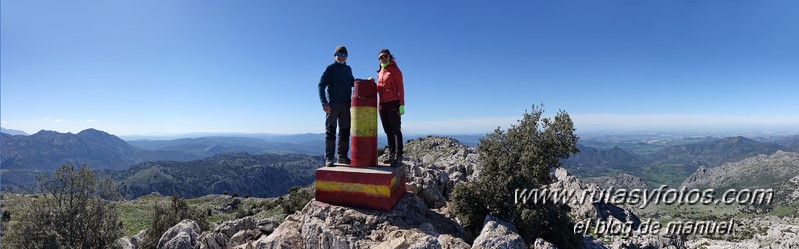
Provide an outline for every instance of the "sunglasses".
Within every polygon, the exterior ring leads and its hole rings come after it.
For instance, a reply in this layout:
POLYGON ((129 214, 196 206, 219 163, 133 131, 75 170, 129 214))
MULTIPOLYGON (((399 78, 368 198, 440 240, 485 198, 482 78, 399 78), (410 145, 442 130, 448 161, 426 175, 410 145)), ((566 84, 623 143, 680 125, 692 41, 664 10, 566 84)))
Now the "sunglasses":
POLYGON ((336 53, 335 56, 346 57, 349 55, 346 53, 336 53))
POLYGON ((382 59, 388 56, 387 54, 383 54, 379 56, 378 59, 382 59))

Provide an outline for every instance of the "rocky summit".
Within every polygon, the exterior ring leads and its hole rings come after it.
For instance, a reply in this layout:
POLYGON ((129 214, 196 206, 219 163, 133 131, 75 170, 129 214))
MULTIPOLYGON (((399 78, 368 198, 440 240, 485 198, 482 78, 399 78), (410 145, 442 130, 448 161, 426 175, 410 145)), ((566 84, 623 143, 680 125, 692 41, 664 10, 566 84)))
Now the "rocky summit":
MULTIPOLYGON (((212 231, 201 232, 191 220, 185 220, 167 231, 159 240, 159 248, 407 248, 558 248, 539 237, 526 242, 511 223, 490 215, 486 216, 480 234, 469 234, 455 217, 448 212, 448 199, 455 185, 479 178, 481 169, 475 149, 464 145, 450 138, 432 136, 409 141, 406 145, 406 154, 401 163, 407 166, 407 191, 393 209, 389 212, 333 205, 313 200, 307 203, 301 210, 289 215, 280 223, 271 219, 256 219, 248 217, 215 225, 212 231)), ((700 238, 690 241, 678 235, 637 235, 633 236, 607 235, 603 236, 589 233, 581 238, 581 248, 668 248, 672 249, 693 248, 729 248, 737 246, 756 248, 764 245, 754 240, 732 242, 700 238)), ((636 229, 641 223, 641 219, 631 208, 600 202, 579 202, 574 201, 563 204, 575 222, 588 219, 631 224, 636 229)), ((558 168, 553 173, 553 182, 544 187, 552 191, 566 190, 573 191, 578 196, 587 191, 602 192, 603 188, 595 184, 583 182, 563 168, 558 168)), ((761 237, 776 234, 786 235, 786 231, 799 231, 795 225, 788 224, 765 230, 761 237)), ((130 239, 121 239, 128 248, 135 248, 146 232, 142 232, 130 239)), ((796 236, 784 236, 785 240, 776 248, 791 248, 796 242, 796 236)))

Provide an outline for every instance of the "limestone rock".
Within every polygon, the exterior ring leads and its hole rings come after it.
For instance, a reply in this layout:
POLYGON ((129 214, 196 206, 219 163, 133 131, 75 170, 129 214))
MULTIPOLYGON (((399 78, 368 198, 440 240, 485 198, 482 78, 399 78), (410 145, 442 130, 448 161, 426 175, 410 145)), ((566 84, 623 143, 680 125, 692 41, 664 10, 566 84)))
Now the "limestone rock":
POLYGON ((224 234, 226 237, 231 238, 237 233, 244 230, 250 230, 257 229, 257 225, 255 220, 250 216, 248 216, 243 218, 231 221, 224 222, 216 227, 215 231, 224 234))
POLYGON ((132 249, 134 248, 130 241, 131 240, 126 237, 121 237, 117 242, 121 247, 123 249, 132 249))
POLYGON ((309 202, 301 212, 288 216, 284 222, 269 236, 262 237, 254 243, 256 248, 414 248, 469 248, 463 239, 464 235, 463 229, 459 224, 429 209, 419 197, 411 194, 405 194, 397 204, 394 209, 389 212, 385 212, 367 209, 360 209, 337 206, 315 201, 309 202))
POLYGON ((232 245, 229 238, 220 233, 212 232, 203 232, 198 239, 199 249, 222 249, 230 247, 232 245))
MULTIPOLYGON (((456 184, 470 180, 473 175, 480 171, 480 167, 475 149, 462 144, 455 139, 437 136, 428 136, 428 137, 412 140, 405 144, 405 154, 402 162, 406 167, 407 188, 411 193, 418 194, 429 208, 440 208, 446 205, 446 201, 456 184)), ((382 155, 381 160, 388 156, 382 155)))
POLYGON ((143 242, 146 236, 148 228, 143 230, 139 231, 137 234, 130 238, 129 242, 131 243, 132 248, 137 249, 135 248, 140 248, 141 243, 143 242))
POLYGON ((558 249, 556 246, 540 238, 537 238, 534 243, 533 245, 533 249, 558 249))
POLYGON ((268 235, 272 233, 279 225, 280 223, 270 218, 266 218, 268 219, 262 219, 258 221, 257 222, 257 228, 259 229, 261 233, 268 235))
POLYGON ((495 248, 520 249, 524 249, 528 248, 523 239, 517 232, 515 226, 510 223, 490 215, 487 215, 484 221, 484 224, 479 236, 475 240, 472 246, 472 249, 495 248))
POLYGON ((201 249, 210 248, 249 248, 253 242, 263 236, 271 234, 280 223, 270 218, 262 219, 256 221, 253 217, 249 216, 243 218, 224 222, 216 226, 212 232, 206 232, 201 235, 199 239, 199 245, 201 249))
POLYGON ((166 231, 159 240, 157 248, 166 249, 193 249, 197 244, 197 240, 201 231, 199 225, 194 221, 186 219, 177 224, 166 231))

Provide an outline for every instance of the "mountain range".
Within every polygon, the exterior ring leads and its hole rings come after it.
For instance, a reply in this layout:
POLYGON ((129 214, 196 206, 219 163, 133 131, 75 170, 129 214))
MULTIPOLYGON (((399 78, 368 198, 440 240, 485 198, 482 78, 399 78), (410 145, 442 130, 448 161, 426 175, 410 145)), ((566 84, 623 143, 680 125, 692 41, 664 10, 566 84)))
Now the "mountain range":
POLYGON ((177 194, 185 198, 201 196, 209 194, 237 193, 242 196, 271 197, 285 194, 292 186, 304 186, 313 182, 315 169, 322 166, 324 162, 322 156, 313 156, 301 154, 279 154, 265 153, 256 155, 244 152, 218 154, 212 157, 185 162, 171 161, 158 161, 136 164, 125 170, 102 170, 97 173, 98 178, 108 179, 117 184, 120 193, 125 197, 130 199, 156 192, 164 195, 177 194))
POLYGON ((0 127, 0 132, 11 135, 29 135, 25 132, 20 130, 8 129, 0 127))
POLYGON ((135 148, 123 140, 113 135, 94 129, 87 129, 76 134, 70 133, 62 133, 43 130, 31 135, 13 135, 2 133, 0 159, 0 168, 2 168, 2 187, 6 190, 16 187, 34 184, 39 175, 53 172, 57 168, 65 164, 76 165, 86 165, 93 169, 105 169, 120 170, 125 169, 134 164, 148 161, 165 160, 187 161, 201 158, 198 156, 177 151, 152 151, 135 148))
MULTIPOLYGON (((161 176, 174 176, 181 170, 185 170, 182 175, 191 174, 192 164, 208 165, 215 164, 203 160, 217 160, 216 155, 238 155, 243 157, 269 155, 269 162, 275 162, 277 155, 289 155, 286 160, 293 161, 300 153, 311 157, 321 155, 324 134, 266 135, 259 137, 204 137, 167 140, 138 140, 126 141, 105 132, 93 129, 87 129, 76 134, 41 131, 31 135, 16 135, 2 134, 2 183, 4 189, 33 184, 37 175, 50 172, 63 164, 86 165, 93 169, 104 169, 128 173, 108 173, 109 178, 127 182, 130 197, 150 190, 143 187, 142 180, 135 175, 152 174, 158 182, 161 176), (236 153, 245 152, 248 156, 236 153)), ((664 183, 676 187, 701 167, 708 169, 724 164, 763 154, 770 155, 778 151, 799 151, 799 136, 783 136, 759 141, 740 136, 721 138, 699 137, 662 142, 653 139, 645 142, 646 146, 636 147, 634 138, 627 138, 623 144, 632 148, 644 148, 645 153, 635 153, 621 147, 600 148, 579 143, 580 152, 563 162, 563 166, 575 175, 581 177, 614 177, 624 172, 624 180, 635 176, 653 187, 664 183)), ((204 189, 177 189, 188 194, 215 193, 222 188, 209 187, 204 189)), ((455 136, 468 142, 460 142, 469 146, 475 146, 481 135, 455 136)), ((220 177, 217 181, 203 180, 203 184, 222 184, 231 178, 220 177)), ((600 139, 593 139, 588 144, 595 145, 602 144, 600 139)), ((166 185, 176 184, 183 181, 176 180, 166 185)), ((263 161, 255 165, 269 165, 263 161)), ((270 195, 267 193, 256 193, 260 195, 270 195)), ((612 141, 611 137, 602 137, 612 141)), ((232 187, 230 191, 238 191, 232 187)))
POLYGON ((661 147, 646 154, 638 154, 616 147, 608 149, 598 149, 582 145, 580 147, 581 151, 563 162, 563 165, 577 176, 582 177, 613 177, 620 173, 624 173, 641 178, 652 186, 664 184, 677 187, 687 177, 701 167, 712 168, 726 163, 739 161, 745 158, 760 155, 770 155, 778 151, 799 151, 791 147, 783 146, 773 142, 763 142, 739 136, 733 137, 714 139, 703 139, 696 143, 670 145, 661 147))
POLYGON ((315 155, 324 153, 324 145, 323 140, 319 141, 315 138, 304 139, 303 137, 299 137, 291 142, 284 142, 281 140, 289 140, 281 138, 270 140, 260 138, 244 137, 215 137, 184 138, 169 140, 138 140, 128 141, 129 144, 140 149, 156 151, 179 151, 201 157, 209 157, 220 153, 233 152, 247 152, 255 154, 262 153, 274 153, 278 154, 291 153, 299 153, 315 155))
POLYGON ((157 160, 175 160, 182 161, 195 159, 199 157, 190 154, 174 151, 149 151, 136 148, 116 136, 94 129, 87 129, 76 134, 68 133, 61 133, 43 130, 28 136, 2 134, 2 168, 9 170, 31 169, 40 170, 53 170, 65 164, 81 165, 86 164, 95 169, 124 169, 135 163, 157 160))

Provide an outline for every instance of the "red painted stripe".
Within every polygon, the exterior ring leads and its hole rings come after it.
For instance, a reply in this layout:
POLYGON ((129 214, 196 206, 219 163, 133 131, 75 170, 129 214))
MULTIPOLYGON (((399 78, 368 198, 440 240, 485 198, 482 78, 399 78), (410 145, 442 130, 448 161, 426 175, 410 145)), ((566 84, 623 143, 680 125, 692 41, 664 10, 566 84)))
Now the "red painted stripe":
POLYGON ((397 188, 388 198, 371 196, 362 193, 342 192, 336 192, 316 191, 316 200, 319 201, 331 204, 376 209, 386 211, 390 211, 396 204, 405 192, 397 188))
POLYGON ((348 172, 322 171, 317 171, 316 180, 325 181, 333 181, 340 182, 357 183, 364 184, 383 185, 387 186, 391 183, 391 179, 397 174, 372 174, 368 173, 348 172))
POLYGON ((366 137, 362 137, 352 136, 351 139, 352 156, 351 161, 351 166, 358 167, 366 167, 377 166, 377 136, 366 137))
POLYGON ((374 96, 370 97, 364 98, 353 97, 351 101, 351 106, 356 107, 376 107, 377 105, 377 98, 374 96))

